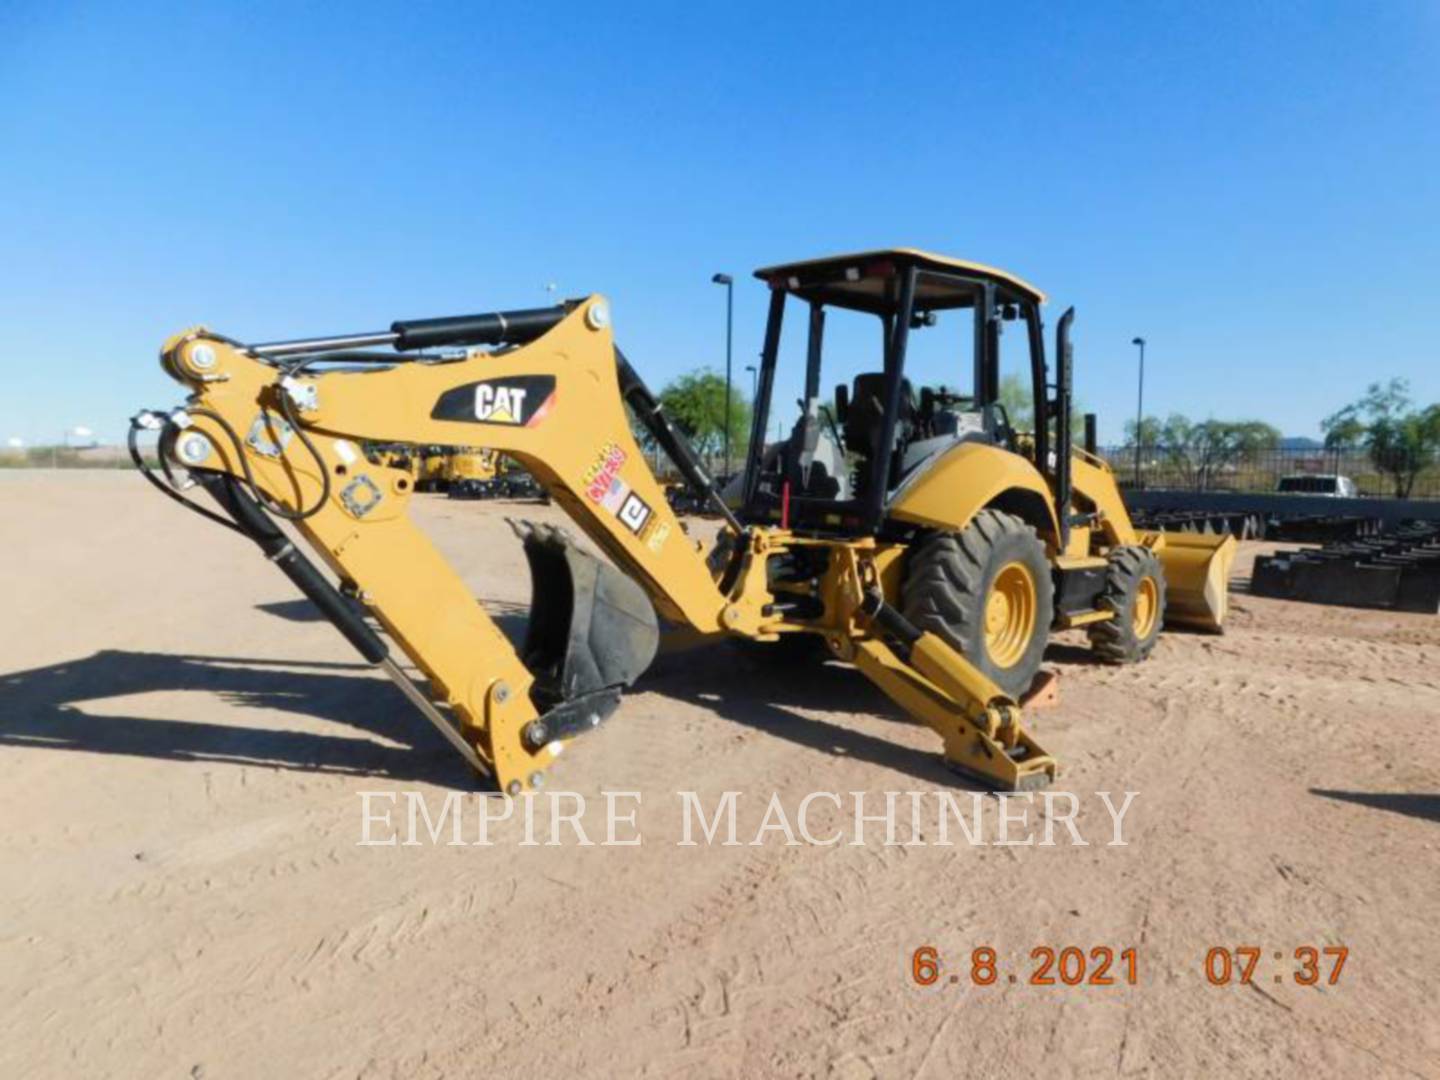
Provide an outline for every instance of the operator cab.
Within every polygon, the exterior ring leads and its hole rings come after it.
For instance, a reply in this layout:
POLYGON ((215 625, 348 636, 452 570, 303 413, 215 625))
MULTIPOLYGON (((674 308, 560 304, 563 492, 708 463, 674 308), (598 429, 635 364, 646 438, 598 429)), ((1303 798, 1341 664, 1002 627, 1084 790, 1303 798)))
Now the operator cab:
POLYGON ((976 440, 1023 454, 1047 475, 1054 466, 1040 308, 1045 295, 1021 280, 996 269, 907 249, 894 249, 774 266, 755 272, 772 290, 739 517, 748 523, 781 523, 807 532, 873 533, 882 530, 894 496, 957 444, 976 440), (1022 439, 999 399, 1000 334, 1014 325, 1033 392, 1034 431, 1022 439), (805 370, 797 417, 786 436, 773 400, 787 311, 805 321, 805 370), (826 335, 827 315, 844 311, 849 336, 826 335), (832 395, 821 395, 822 380, 838 378, 832 395), (877 338, 880 347, 872 352, 856 341, 877 338), (852 376, 855 352, 869 353, 852 376))

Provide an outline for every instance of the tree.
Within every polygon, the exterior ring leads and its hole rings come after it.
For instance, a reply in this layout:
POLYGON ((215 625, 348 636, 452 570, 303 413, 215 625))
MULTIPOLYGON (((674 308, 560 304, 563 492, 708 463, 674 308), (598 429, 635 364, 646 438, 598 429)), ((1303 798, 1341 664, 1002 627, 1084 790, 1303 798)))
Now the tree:
MULTIPOLYGON (((1207 490, 1217 475, 1237 462, 1278 445, 1281 435, 1278 429, 1260 420, 1227 421, 1211 419, 1195 423, 1182 414, 1172 413, 1162 421, 1155 417, 1143 417, 1140 429, 1143 447, 1150 448, 1170 467, 1178 471, 1184 483, 1195 491, 1207 490)), ((1132 421, 1125 426, 1130 447, 1135 445, 1136 424, 1132 421)))
MULTIPOLYGON (((1142 418, 1139 428, 1140 436, 1138 440, 1140 446, 1144 448, 1156 448, 1162 443, 1162 422, 1159 417, 1147 416, 1142 418)), ((1125 441, 1125 446, 1133 450, 1137 444, 1137 425, 1135 420, 1127 420, 1124 425, 1125 441)))
MULTIPOLYGON (((698 453, 712 462, 722 454, 724 445, 725 385, 724 378, 706 368, 684 374, 668 383, 659 395, 660 402, 671 419, 687 438, 698 453)), ((748 441, 751 407, 739 387, 732 384, 730 432, 732 466, 744 454, 748 441)))
POLYGON ((1011 425, 1016 431, 1028 431, 1033 429, 1033 398, 1029 385, 1018 374, 1007 374, 1001 380, 998 392, 998 403, 1003 407, 1011 425))
MULTIPOLYGON (((1012 428, 1017 431, 1034 431, 1034 401, 1030 381, 1018 374, 1012 373, 1002 376, 996 400, 1003 408, 1012 428)), ((1084 426, 1084 408, 1079 402, 1072 401, 1071 418, 1071 428, 1073 433, 1082 433, 1084 426)), ((1080 435, 1076 434, 1075 439, 1079 441, 1080 435)))
POLYGON ((1391 478, 1396 497, 1409 498, 1420 472, 1435 461, 1440 447, 1440 404, 1433 404, 1423 410, 1414 408, 1407 380, 1396 378, 1385 384, 1371 383, 1362 398, 1327 417, 1321 422, 1327 449, 1352 449, 1363 446, 1378 471, 1391 478))

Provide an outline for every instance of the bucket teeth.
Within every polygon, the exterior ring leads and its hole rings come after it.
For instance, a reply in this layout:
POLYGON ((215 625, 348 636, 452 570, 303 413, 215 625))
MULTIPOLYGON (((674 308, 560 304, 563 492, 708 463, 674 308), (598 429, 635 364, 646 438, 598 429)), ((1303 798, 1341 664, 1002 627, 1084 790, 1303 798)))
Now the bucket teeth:
POLYGON ((520 519, 505 518, 513 531, 525 544, 574 545, 573 539, 568 531, 556 525, 520 519))

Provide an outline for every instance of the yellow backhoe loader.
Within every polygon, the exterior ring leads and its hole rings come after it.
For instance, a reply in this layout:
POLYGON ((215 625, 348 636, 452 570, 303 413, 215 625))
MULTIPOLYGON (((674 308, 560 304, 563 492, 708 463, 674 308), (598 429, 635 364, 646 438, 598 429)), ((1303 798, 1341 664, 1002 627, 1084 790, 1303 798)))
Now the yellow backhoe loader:
POLYGON ((417 448, 417 461, 415 490, 421 492, 440 492, 446 489, 446 473, 452 448, 438 445, 431 445, 417 448))
POLYGON ((493 481, 498 474, 498 454, 493 450, 487 448, 467 447, 456 447, 447 457, 443 477, 447 488, 466 481, 493 481))
POLYGON ((156 430, 165 477, 145 474, 162 491, 254 540, 371 663, 379 665, 466 759, 511 794, 539 787, 566 742, 604 720, 654 656, 660 635, 658 616, 687 634, 776 642, 810 634, 939 734, 947 763, 991 790, 1027 790, 1052 781, 1057 766, 1023 727, 1018 702, 1035 677, 1051 629, 1085 626, 1100 658, 1121 663, 1144 659, 1166 621, 1217 629, 1224 620, 1232 538, 1135 531, 1107 466, 1071 446, 1071 310, 1059 320, 1053 381, 1043 350, 1040 292, 1012 275, 983 266, 901 248, 760 269, 770 300, 748 458, 737 510, 728 503, 613 340, 608 304, 597 294, 552 308, 394 322, 385 332, 247 345, 199 327, 173 336, 162 349, 162 367, 192 392, 184 407, 139 413, 132 423, 131 448, 138 465, 137 431, 156 430), (519 462, 610 560, 596 560, 555 527, 520 525, 535 592, 524 646, 517 652, 406 513, 416 482, 410 471, 373 464, 359 449, 363 441, 487 446, 519 462), (632 435, 626 408, 724 522, 708 551, 682 529, 632 435), (791 436, 767 449, 787 309, 804 320, 802 391, 791 436), (1034 389, 1031 431, 1017 432, 998 401, 1002 335, 1012 333, 1034 389), (827 342, 826 316, 842 315, 873 333, 878 355, 821 402, 822 365, 830 354, 865 355, 856 333, 827 342), (185 469, 218 503, 223 514, 188 501, 174 469, 185 469), (913 384, 931 366, 948 381, 974 376, 969 394, 913 384), (290 523, 339 581, 339 588, 293 544, 281 523, 290 523), (409 677, 378 630, 426 675, 428 693, 409 677), (416 350, 466 350, 450 359, 416 350))
POLYGON ((403 444, 383 445, 370 443, 365 446, 367 458, 376 464, 404 471, 410 474, 413 480, 418 479, 421 468, 420 452, 418 448, 403 444))

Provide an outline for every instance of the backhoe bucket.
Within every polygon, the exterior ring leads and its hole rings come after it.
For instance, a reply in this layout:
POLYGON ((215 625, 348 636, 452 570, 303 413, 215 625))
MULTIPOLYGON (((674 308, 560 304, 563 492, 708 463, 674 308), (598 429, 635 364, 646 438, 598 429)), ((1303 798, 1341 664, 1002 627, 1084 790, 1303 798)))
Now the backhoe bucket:
POLYGON ((523 540, 532 580, 532 604, 522 659, 536 679, 534 691, 539 708, 549 709, 581 699, 595 700, 598 714, 607 714, 618 700, 620 688, 629 686, 651 665, 660 639, 656 614, 644 590, 628 576, 573 545, 562 529, 525 522, 512 523, 523 540))
POLYGON ((1166 624, 1221 632, 1228 609, 1228 583, 1230 573, 1239 545, 1234 536, 1173 532, 1145 532, 1141 534, 1145 544, 1153 549, 1163 566, 1166 580, 1166 624))

